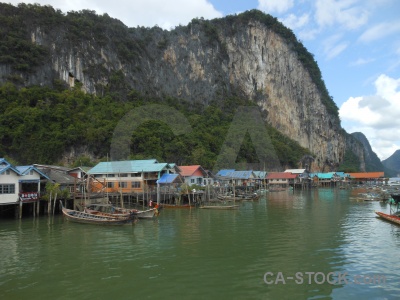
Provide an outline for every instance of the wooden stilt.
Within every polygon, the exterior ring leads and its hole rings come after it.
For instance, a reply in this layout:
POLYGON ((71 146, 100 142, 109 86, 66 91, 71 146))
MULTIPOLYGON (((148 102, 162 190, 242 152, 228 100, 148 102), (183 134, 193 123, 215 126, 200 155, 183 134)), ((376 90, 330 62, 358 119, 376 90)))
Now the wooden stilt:
POLYGON ((19 206, 19 219, 23 218, 22 217, 22 207, 23 203, 24 202, 20 201, 19 206))

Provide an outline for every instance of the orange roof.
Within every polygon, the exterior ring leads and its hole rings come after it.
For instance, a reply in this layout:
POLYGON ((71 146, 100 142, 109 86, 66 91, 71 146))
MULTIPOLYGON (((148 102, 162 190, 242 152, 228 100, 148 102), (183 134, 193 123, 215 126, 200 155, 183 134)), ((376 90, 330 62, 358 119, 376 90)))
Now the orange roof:
POLYGON ((376 178, 380 178, 384 177, 384 172, 365 172, 361 173, 347 173, 351 178, 360 179, 376 178))
POLYGON ((200 173, 204 173, 200 165, 192 165, 190 166, 179 166, 180 171, 180 175, 185 177, 192 176, 197 170, 201 169, 200 173))

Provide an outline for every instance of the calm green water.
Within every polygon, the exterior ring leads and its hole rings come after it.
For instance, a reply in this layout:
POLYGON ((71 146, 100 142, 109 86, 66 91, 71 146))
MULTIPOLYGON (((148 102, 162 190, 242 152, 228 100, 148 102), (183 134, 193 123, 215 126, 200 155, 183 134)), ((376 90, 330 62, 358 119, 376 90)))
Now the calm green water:
POLYGON ((0 299, 232 299, 393 299, 400 296, 400 227, 381 220, 375 217, 374 210, 388 211, 389 207, 379 202, 358 202, 351 199, 349 191, 321 189, 308 192, 287 192, 271 193, 258 202, 242 203, 239 211, 181 210, 164 210, 156 221, 144 220, 133 226, 109 227, 68 223, 60 215, 49 221, 46 217, 21 220, 0 220, 0 299), (384 275, 384 280, 372 282, 372 275, 384 275), (334 272, 329 284, 326 277, 329 272, 334 272), (310 278, 306 272, 320 272, 316 277, 312 274, 310 278), (347 272, 346 280, 336 277, 347 272), (356 278, 361 284, 354 283, 354 276, 361 276, 356 278), (303 277, 302 284, 296 274, 303 277))

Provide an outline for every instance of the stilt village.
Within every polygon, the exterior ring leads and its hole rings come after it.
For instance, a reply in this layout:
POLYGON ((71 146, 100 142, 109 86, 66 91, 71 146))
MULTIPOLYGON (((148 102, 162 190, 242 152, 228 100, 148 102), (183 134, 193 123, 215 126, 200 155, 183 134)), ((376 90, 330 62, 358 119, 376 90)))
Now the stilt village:
POLYGON ((107 203, 123 207, 145 209, 153 205, 165 208, 190 208, 199 206, 205 203, 216 203, 230 201, 255 201, 264 193, 299 189, 326 188, 336 188, 343 189, 350 188, 355 185, 364 184, 383 186, 388 184, 388 178, 384 178, 384 172, 345 173, 343 172, 311 173, 304 169, 289 169, 282 172, 271 172, 265 171, 224 169, 214 173, 205 169, 200 165, 179 166, 173 163, 165 163, 159 162, 155 159, 101 162, 92 168, 86 167, 69 168, 58 166, 36 164, 25 166, 14 166, 5 159, 0 158, 0 217, 5 216, 19 218, 26 216, 37 216, 60 210, 60 203, 69 208, 79 210, 89 205, 99 203, 107 203))

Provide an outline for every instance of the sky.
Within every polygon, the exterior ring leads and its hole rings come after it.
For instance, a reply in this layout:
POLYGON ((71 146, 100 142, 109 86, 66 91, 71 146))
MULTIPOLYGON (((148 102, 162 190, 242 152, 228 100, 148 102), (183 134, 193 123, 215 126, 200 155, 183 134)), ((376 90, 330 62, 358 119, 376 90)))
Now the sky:
POLYGON ((130 27, 144 26, 149 27, 157 26, 169 30, 179 25, 186 25, 194 18, 212 19, 241 13, 247 10, 258 9, 275 17, 285 25, 290 28, 314 57, 320 67, 323 79, 330 94, 338 107, 342 126, 348 133, 361 132, 365 134, 378 157, 383 160, 387 158, 400 148, 400 0, 394 0, 184 0, 117 0, 111 1, 99 0, 95 2, 84 0, 36 0, 32 1, 4 1, 15 5, 20 2, 50 5, 65 12, 86 9, 93 10, 100 14, 106 13, 112 17, 120 20, 130 27))

